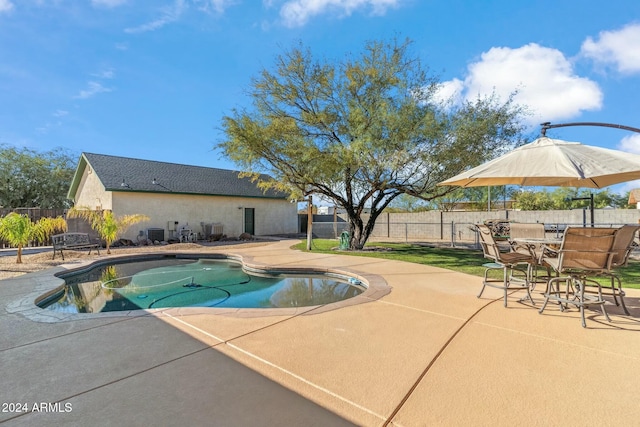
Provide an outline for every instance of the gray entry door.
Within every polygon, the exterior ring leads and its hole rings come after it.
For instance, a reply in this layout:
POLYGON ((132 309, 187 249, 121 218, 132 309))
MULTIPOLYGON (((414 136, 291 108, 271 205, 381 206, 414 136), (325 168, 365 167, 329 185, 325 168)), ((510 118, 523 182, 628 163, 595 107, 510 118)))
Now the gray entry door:
POLYGON ((255 209, 253 208, 244 208, 244 232, 254 235, 255 233, 255 209))

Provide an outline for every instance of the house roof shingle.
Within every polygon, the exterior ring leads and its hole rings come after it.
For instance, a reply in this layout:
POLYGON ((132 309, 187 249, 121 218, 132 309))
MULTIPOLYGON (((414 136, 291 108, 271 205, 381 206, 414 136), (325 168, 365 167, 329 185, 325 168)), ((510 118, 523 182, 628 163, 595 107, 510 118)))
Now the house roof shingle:
MULTIPOLYGON (((108 191, 129 191, 229 196, 269 198, 287 199, 288 194, 272 190, 263 191, 248 177, 240 178, 238 171, 178 164, 90 153, 83 153, 76 175, 81 175, 85 165, 83 160, 88 163, 108 191)), ((69 192, 69 197, 74 198, 78 183, 76 176, 69 192)), ((269 179, 268 175, 262 175, 263 180, 269 179)))

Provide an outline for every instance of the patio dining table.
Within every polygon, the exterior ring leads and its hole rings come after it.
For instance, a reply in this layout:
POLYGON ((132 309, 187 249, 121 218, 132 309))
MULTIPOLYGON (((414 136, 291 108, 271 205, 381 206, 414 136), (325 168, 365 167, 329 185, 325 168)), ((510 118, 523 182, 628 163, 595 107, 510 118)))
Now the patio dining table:
POLYGON ((562 237, 557 237, 553 236, 553 237, 538 238, 528 237, 521 237, 513 238, 512 240, 520 243, 531 244, 558 244, 562 242, 562 237))
POLYGON ((562 243, 563 238, 555 236, 549 236, 544 238, 522 237, 518 237, 510 239, 510 243, 515 246, 526 248, 531 253, 531 263, 529 264, 528 273, 529 279, 532 284, 532 289, 535 288, 536 283, 546 283, 551 277, 551 272, 542 262, 543 256, 545 252, 544 248, 559 249, 562 243), (538 276, 537 271, 539 267, 547 268, 547 275, 543 276, 538 276))
POLYGON ((563 240, 562 237, 554 237, 537 238, 519 237, 510 239, 510 241, 516 244, 528 247, 539 247, 543 245, 554 248, 560 246, 563 240))

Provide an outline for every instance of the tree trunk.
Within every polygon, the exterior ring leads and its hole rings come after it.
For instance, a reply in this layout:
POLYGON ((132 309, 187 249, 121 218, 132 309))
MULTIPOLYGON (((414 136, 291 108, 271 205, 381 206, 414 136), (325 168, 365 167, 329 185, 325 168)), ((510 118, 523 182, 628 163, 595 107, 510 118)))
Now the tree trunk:
POLYGON ((363 223, 362 218, 354 213, 353 214, 349 213, 350 246, 349 250, 362 250, 372 233, 377 219, 381 212, 381 209, 372 211, 366 224, 363 223))
POLYGON ((349 250, 361 250, 366 242, 366 238, 363 234, 363 224, 361 218, 354 215, 349 214, 349 232, 350 236, 349 243, 349 250))
POLYGON ((22 245, 18 245, 17 250, 17 259, 16 263, 19 264, 23 263, 22 262, 22 245))

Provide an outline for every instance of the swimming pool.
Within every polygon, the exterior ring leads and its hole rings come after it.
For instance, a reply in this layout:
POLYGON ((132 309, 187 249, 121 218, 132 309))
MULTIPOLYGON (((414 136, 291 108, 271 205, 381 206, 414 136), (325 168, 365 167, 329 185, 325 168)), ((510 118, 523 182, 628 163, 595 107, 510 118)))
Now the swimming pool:
POLYGON ((62 275, 65 285, 39 298, 36 303, 39 307, 63 313, 92 313, 175 307, 277 308, 317 306, 344 300, 361 294, 367 287, 358 280, 344 275, 312 272, 270 272, 263 270, 246 268, 238 261, 227 259, 193 258, 163 256, 156 258, 99 265, 88 270, 62 275))

